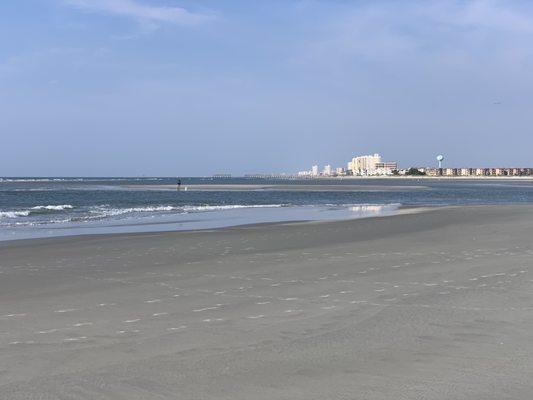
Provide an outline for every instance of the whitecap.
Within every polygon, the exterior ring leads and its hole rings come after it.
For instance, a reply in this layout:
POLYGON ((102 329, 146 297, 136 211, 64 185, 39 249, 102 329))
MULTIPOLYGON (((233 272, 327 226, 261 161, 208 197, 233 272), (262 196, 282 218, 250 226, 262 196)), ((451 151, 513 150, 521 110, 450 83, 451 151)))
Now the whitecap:
POLYGON ((30 209, 32 210, 43 210, 60 211, 68 209, 72 209, 75 207, 74 206, 67 204, 63 205, 55 205, 35 206, 30 209))
POLYGON ((31 213, 30 212, 29 210, 23 210, 19 211, 0 211, 0 218, 14 218, 27 216, 31 213))

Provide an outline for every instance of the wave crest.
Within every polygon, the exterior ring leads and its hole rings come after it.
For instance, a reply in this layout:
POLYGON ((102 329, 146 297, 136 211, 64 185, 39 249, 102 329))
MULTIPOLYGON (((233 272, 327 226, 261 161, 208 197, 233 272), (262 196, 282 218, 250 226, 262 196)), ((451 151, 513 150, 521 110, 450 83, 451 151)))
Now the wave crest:
POLYGON ((32 207, 31 210, 42 210, 59 211, 68 209, 72 209, 75 207, 74 206, 67 204, 65 205, 54 205, 38 206, 32 207))
POLYGON ((270 204, 266 205, 201 205, 195 206, 191 205, 175 206, 164 205, 158 206, 132 207, 126 208, 111 208, 100 206, 89 211, 94 214, 99 214, 103 217, 109 217, 122 215, 132 213, 168 212, 170 211, 174 211, 178 213, 187 213, 211 211, 219 211, 235 209, 254 208, 269 208, 282 207, 285 205, 279 204, 270 204))
POLYGON ((38 214, 47 213, 72 209, 75 207, 66 203, 65 205, 41 205, 32 207, 28 209, 2 211, 0 211, 0 218, 10 218, 27 217, 34 214, 38 214))
POLYGON ((30 211, 26 210, 22 211, 0 211, 0 218, 14 218, 28 216, 30 215, 30 211))

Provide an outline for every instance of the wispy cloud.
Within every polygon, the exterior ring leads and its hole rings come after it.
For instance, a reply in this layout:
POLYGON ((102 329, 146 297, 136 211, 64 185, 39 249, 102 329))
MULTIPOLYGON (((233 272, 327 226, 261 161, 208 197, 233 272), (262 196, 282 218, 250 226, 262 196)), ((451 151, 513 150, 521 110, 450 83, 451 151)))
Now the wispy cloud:
POLYGON ((529 14, 513 6, 512 2, 504 2, 500 0, 474 0, 456 7, 455 13, 448 10, 434 10, 438 12, 434 19, 440 18, 444 21, 452 25, 462 26, 473 29, 498 31, 502 32, 525 33, 533 34, 533 20, 529 14))
POLYGON ((213 15, 191 12, 184 8, 176 6, 159 6, 151 4, 145 4, 138 1, 130 0, 65 0, 66 4, 72 7, 89 12, 94 12, 112 15, 132 18, 144 23, 158 24, 165 23, 186 26, 192 26, 200 24, 212 19, 213 15))
POLYGON ((334 64, 358 61, 398 67, 402 65, 428 67, 428 63, 439 68, 446 66, 464 67, 484 70, 499 65, 509 69, 530 63, 533 55, 530 44, 533 37, 533 22, 532 7, 525 5, 522 10, 515 2, 505 2, 497 0, 452 0, 444 2, 428 2, 408 1, 399 3, 389 2, 371 2, 356 6, 343 7, 342 12, 325 22, 320 35, 309 41, 304 51, 304 63, 334 64))

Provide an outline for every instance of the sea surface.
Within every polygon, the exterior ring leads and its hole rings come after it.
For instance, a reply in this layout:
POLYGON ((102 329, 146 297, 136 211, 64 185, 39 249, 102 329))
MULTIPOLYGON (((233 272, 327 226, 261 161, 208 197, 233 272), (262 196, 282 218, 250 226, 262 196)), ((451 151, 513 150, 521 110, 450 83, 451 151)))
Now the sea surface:
POLYGON ((533 203, 533 182, 525 180, 479 180, 435 179, 352 179, 282 180, 251 178, 181 178, 182 186, 198 184, 240 184, 327 185, 360 185, 359 189, 351 191, 331 190, 325 186, 323 191, 263 190, 241 191, 183 191, 145 188, 151 185, 176 184, 176 178, 5 178, 0 178, 0 240, 80 234, 195 229, 204 229, 253 223, 288 221, 357 218, 392 214, 401 206, 498 204, 533 203))

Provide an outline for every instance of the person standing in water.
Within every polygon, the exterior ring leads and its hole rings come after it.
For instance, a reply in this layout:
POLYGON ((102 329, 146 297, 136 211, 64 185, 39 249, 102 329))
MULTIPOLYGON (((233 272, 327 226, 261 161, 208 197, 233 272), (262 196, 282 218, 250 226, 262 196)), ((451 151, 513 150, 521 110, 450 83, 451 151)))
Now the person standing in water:
POLYGON ((181 179, 178 178, 177 183, 177 190, 179 191, 181 187, 181 179))

